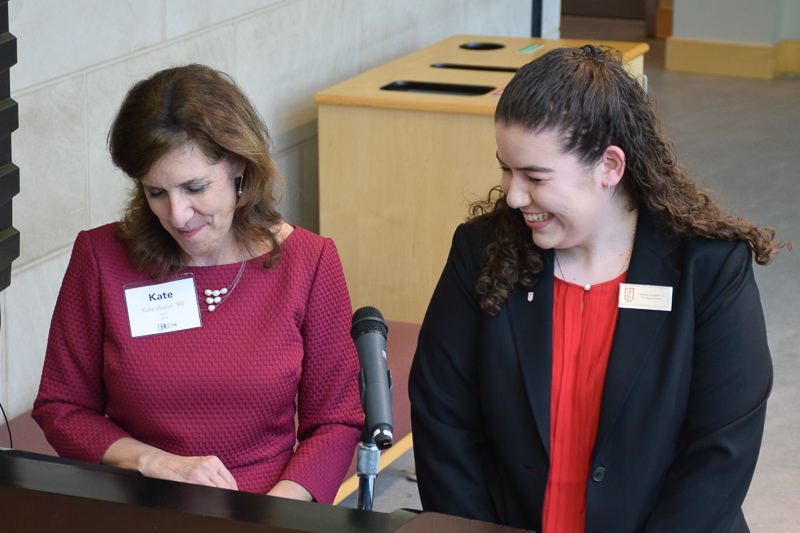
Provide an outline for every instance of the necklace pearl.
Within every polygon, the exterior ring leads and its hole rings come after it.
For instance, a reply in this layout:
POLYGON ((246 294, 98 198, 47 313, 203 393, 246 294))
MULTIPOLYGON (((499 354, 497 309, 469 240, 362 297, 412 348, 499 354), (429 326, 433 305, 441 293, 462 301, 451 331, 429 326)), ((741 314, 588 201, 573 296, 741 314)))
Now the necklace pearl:
POLYGON ((216 297, 220 295, 224 295, 227 294, 228 290, 225 286, 223 288, 219 290, 215 290, 207 289, 203 293, 207 296, 212 296, 216 297))
POLYGON ((199 301, 204 299, 207 306, 206 311, 213 312, 217 307, 219 305, 226 300, 230 292, 232 292, 238 283, 243 273, 246 264, 246 260, 241 262, 241 265, 237 275, 230 287, 224 287, 217 290, 211 289, 207 289, 202 292, 205 298, 198 296, 199 301))

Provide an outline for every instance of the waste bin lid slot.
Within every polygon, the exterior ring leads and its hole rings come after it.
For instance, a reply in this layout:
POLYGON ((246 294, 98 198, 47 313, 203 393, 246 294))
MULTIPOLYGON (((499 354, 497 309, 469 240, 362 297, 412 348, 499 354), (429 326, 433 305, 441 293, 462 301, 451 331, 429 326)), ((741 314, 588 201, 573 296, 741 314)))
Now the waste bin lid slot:
POLYGON ((477 65, 454 63, 435 63, 430 66, 436 68, 470 70, 483 71, 506 72, 514 73, 518 71, 518 67, 510 67, 487 65, 477 65))
POLYGON ((460 48, 468 50, 477 51, 495 50, 500 49, 505 47, 505 45, 500 43, 486 42, 473 42, 469 43, 460 44, 460 48))
POLYGON ((387 84, 380 88, 383 90, 422 93, 452 95, 469 96, 484 95, 496 89, 494 86, 474 85, 433 82, 413 81, 400 80, 387 84))

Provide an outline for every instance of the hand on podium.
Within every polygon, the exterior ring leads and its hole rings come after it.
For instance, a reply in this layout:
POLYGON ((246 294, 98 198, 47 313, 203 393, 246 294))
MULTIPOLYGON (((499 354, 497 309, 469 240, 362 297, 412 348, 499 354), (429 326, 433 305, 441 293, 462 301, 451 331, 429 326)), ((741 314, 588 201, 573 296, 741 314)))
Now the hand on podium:
POLYGON ((108 449, 101 460, 103 464, 136 470, 144 476, 168 480, 235 490, 239 490, 232 475, 219 458, 215 456, 181 456, 169 453, 131 438, 127 437, 114 442, 108 449))

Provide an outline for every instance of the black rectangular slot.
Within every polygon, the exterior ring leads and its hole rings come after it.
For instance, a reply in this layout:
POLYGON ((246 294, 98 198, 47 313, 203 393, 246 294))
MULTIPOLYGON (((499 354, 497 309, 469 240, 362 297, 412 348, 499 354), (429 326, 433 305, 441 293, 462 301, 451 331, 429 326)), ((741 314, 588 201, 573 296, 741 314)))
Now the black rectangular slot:
POLYGON ((475 65, 451 63, 435 63, 430 66, 434 68, 455 69, 468 70, 484 71, 505 72, 514 73, 518 71, 518 68, 514 67, 491 66, 485 65, 475 65))
POLYGON ((403 81, 396 81, 381 87, 382 90, 408 92, 449 95, 469 96, 484 95, 496 89, 497 87, 477 85, 456 84, 433 82, 409 81, 401 80, 403 81))

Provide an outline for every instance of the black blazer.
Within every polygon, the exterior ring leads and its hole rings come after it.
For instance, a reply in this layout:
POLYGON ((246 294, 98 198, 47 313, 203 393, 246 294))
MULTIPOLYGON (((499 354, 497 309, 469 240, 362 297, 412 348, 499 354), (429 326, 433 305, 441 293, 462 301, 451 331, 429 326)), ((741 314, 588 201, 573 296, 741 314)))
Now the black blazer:
MULTIPOLYGON (((652 213, 641 212, 626 282, 673 287, 672 312, 620 309, 604 386, 597 438, 592 457, 586 499, 586 532, 748 532, 741 509, 757 461, 772 378, 772 368, 758 289, 753 276, 751 254, 746 244, 696 239, 679 240, 660 230, 652 213)), ((421 501, 424 509, 541 531, 542 509, 549 467, 553 275, 552 250, 547 253, 545 266, 532 288, 517 286, 498 316, 492 318, 480 310, 475 287, 484 249, 493 237, 489 222, 458 227, 450 255, 423 322, 409 382, 415 457, 421 501)))

